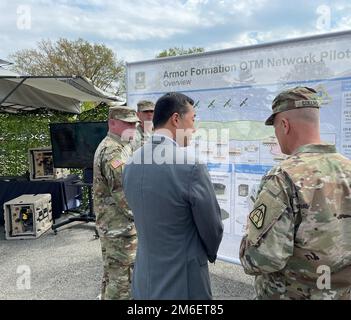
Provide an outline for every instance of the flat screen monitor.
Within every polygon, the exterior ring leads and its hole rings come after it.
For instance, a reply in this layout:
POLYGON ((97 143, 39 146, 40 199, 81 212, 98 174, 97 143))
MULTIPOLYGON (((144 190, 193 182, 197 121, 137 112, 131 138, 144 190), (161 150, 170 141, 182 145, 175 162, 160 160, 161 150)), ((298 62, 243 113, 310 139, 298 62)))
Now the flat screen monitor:
POLYGON ((73 123, 56 123, 50 124, 50 131, 54 168, 69 168, 86 169, 93 168, 93 163, 95 151, 102 140, 106 137, 108 130, 108 122, 77 122, 73 123))

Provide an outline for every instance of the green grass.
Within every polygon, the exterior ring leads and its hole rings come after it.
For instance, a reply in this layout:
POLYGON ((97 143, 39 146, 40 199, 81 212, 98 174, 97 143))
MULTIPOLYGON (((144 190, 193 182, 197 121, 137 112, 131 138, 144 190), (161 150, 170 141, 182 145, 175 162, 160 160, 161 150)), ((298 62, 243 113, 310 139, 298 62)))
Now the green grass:
POLYGON ((221 137, 221 130, 229 130, 229 140, 237 140, 241 141, 260 140, 268 139, 270 136, 274 136, 274 130, 272 126, 265 126, 264 122, 256 121, 249 121, 241 120, 239 121, 218 122, 212 121, 204 121, 199 123, 198 126, 197 135, 206 134, 209 136, 209 141, 215 141, 221 137), (205 133, 200 129, 205 129, 206 131, 205 133))

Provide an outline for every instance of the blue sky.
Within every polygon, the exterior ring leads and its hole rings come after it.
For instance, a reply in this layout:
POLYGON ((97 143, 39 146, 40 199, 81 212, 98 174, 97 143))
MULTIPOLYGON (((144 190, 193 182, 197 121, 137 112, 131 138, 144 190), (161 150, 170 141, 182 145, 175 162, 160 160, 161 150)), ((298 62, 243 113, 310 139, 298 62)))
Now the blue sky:
POLYGON ((118 58, 129 62, 154 58, 157 53, 170 47, 204 47, 206 51, 221 49, 317 34, 351 29, 351 0, 296 0, 292 1, 274 0, 177 0, 170 1, 150 0, 132 0, 128 1, 114 0, 11 0, 1 0, 0 5, 0 58, 7 59, 9 54, 21 49, 33 49, 41 39, 50 39, 54 41, 61 37, 74 40, 80 37, 91 42, 104 44, 112 49, 118 58))

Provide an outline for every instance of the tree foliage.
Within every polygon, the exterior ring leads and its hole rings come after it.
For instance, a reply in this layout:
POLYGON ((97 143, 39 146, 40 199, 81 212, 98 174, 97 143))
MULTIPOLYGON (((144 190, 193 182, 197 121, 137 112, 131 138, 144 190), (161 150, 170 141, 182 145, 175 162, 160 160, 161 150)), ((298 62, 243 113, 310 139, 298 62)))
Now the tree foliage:
POLYGON ((37 49, 26 49, 18 51, 9 57, 14 63, 13 69, 17 72, 36 76, 69 76, 73 75, 80 76, 84 76, 90 79, 94 85, 103 90, 107 90, 119 94, 122 89, 124 77, 124 62, 117 59, 113 51, 102 44, 92 44, 82 39, 72 41, 62 38, 53 43, 51 40, 41 40, 38 44, 37 49))
MULTIPOLYGON (((38 48, 33 50, 21 50, 12 55, 11 59, 14 63, 14 70, 22 74, 28 74, 36 76, 68 76, 73 75, 84 76, 90 79, 92 83, 101 89, 111 91, 118 95, 118 91, 113 89, 116 79, 124 80, 124 63, 116 59, 113 51, 103 45, 91 44, 81 39, 70 41, 66 39, 61 39, 54 43, 44 40, 38 43, 38 48)), ((28 148, 51 146, 49 124, 57 122, 92 121, 106 121, 108 117, 108 106, 102 103, 96 107, 96 103, 86 101, 82 106, 82 114, 74 115, 53 110, 38 109, 32 112, 21 112, 17 114, 0 113, 0 175, 22 175, 29 169, 28 156, 28 148)))
POLYGON ((186 49, 182 47, 174 47, 164 50, 157 55, 156 58, 160 58, 172 56, 188 55, 189 54, 203 53, 205 50, 204 48, 198 47, 194 47, 186 49))
MULTIPOLYGON (((112 51, 103 45, 93 45, 82 39, 71 41, 63 38, 54 43, 49 40, 43 40, 38 43, 38 48, 18 51, 10 57, 14 64, 14 71, 24 74, 39 76, 67 76, 72 75, 85 76, 91 79, 94 85, 103 90, 111 89, 115 80, 120 78, 119 90, 123 90, 125 69, 123 61, 118 61, 112 51)), ((83 106, 81 115, 74 115, 52 110, 38 110, 16 114, 0 113, 0 175, 24 175, 29 168, 28 157, 28 149, 51 146, 49 124, 57 122, 92 121, 106 121, 108 117, 108 106, 103 103, 96 107, 94 103, 86 102, 83 106)), ((195 47, 187 49, 174 47, 161 52, 158 57, 172 56, 199 53, 204 52, 204 49, 195 47)), ((117 95, 121 91, 114 90, 117 95)))

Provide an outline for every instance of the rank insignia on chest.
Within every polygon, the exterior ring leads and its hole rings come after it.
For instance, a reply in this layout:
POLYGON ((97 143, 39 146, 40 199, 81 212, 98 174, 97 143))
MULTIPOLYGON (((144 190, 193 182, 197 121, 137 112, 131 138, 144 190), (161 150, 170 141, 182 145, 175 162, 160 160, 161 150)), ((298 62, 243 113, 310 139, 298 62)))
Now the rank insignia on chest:
POLYGON ((115 169, 116 169, 122 165, 123 165, 123 162, 119 160, 115 159, 110 162, 112 167, 115 169))
POLYGON ((259 229, 263 226, 266 210, 266 205, 262 204, 257 207, 249 214, 249 218, 256 228, 259 229))

